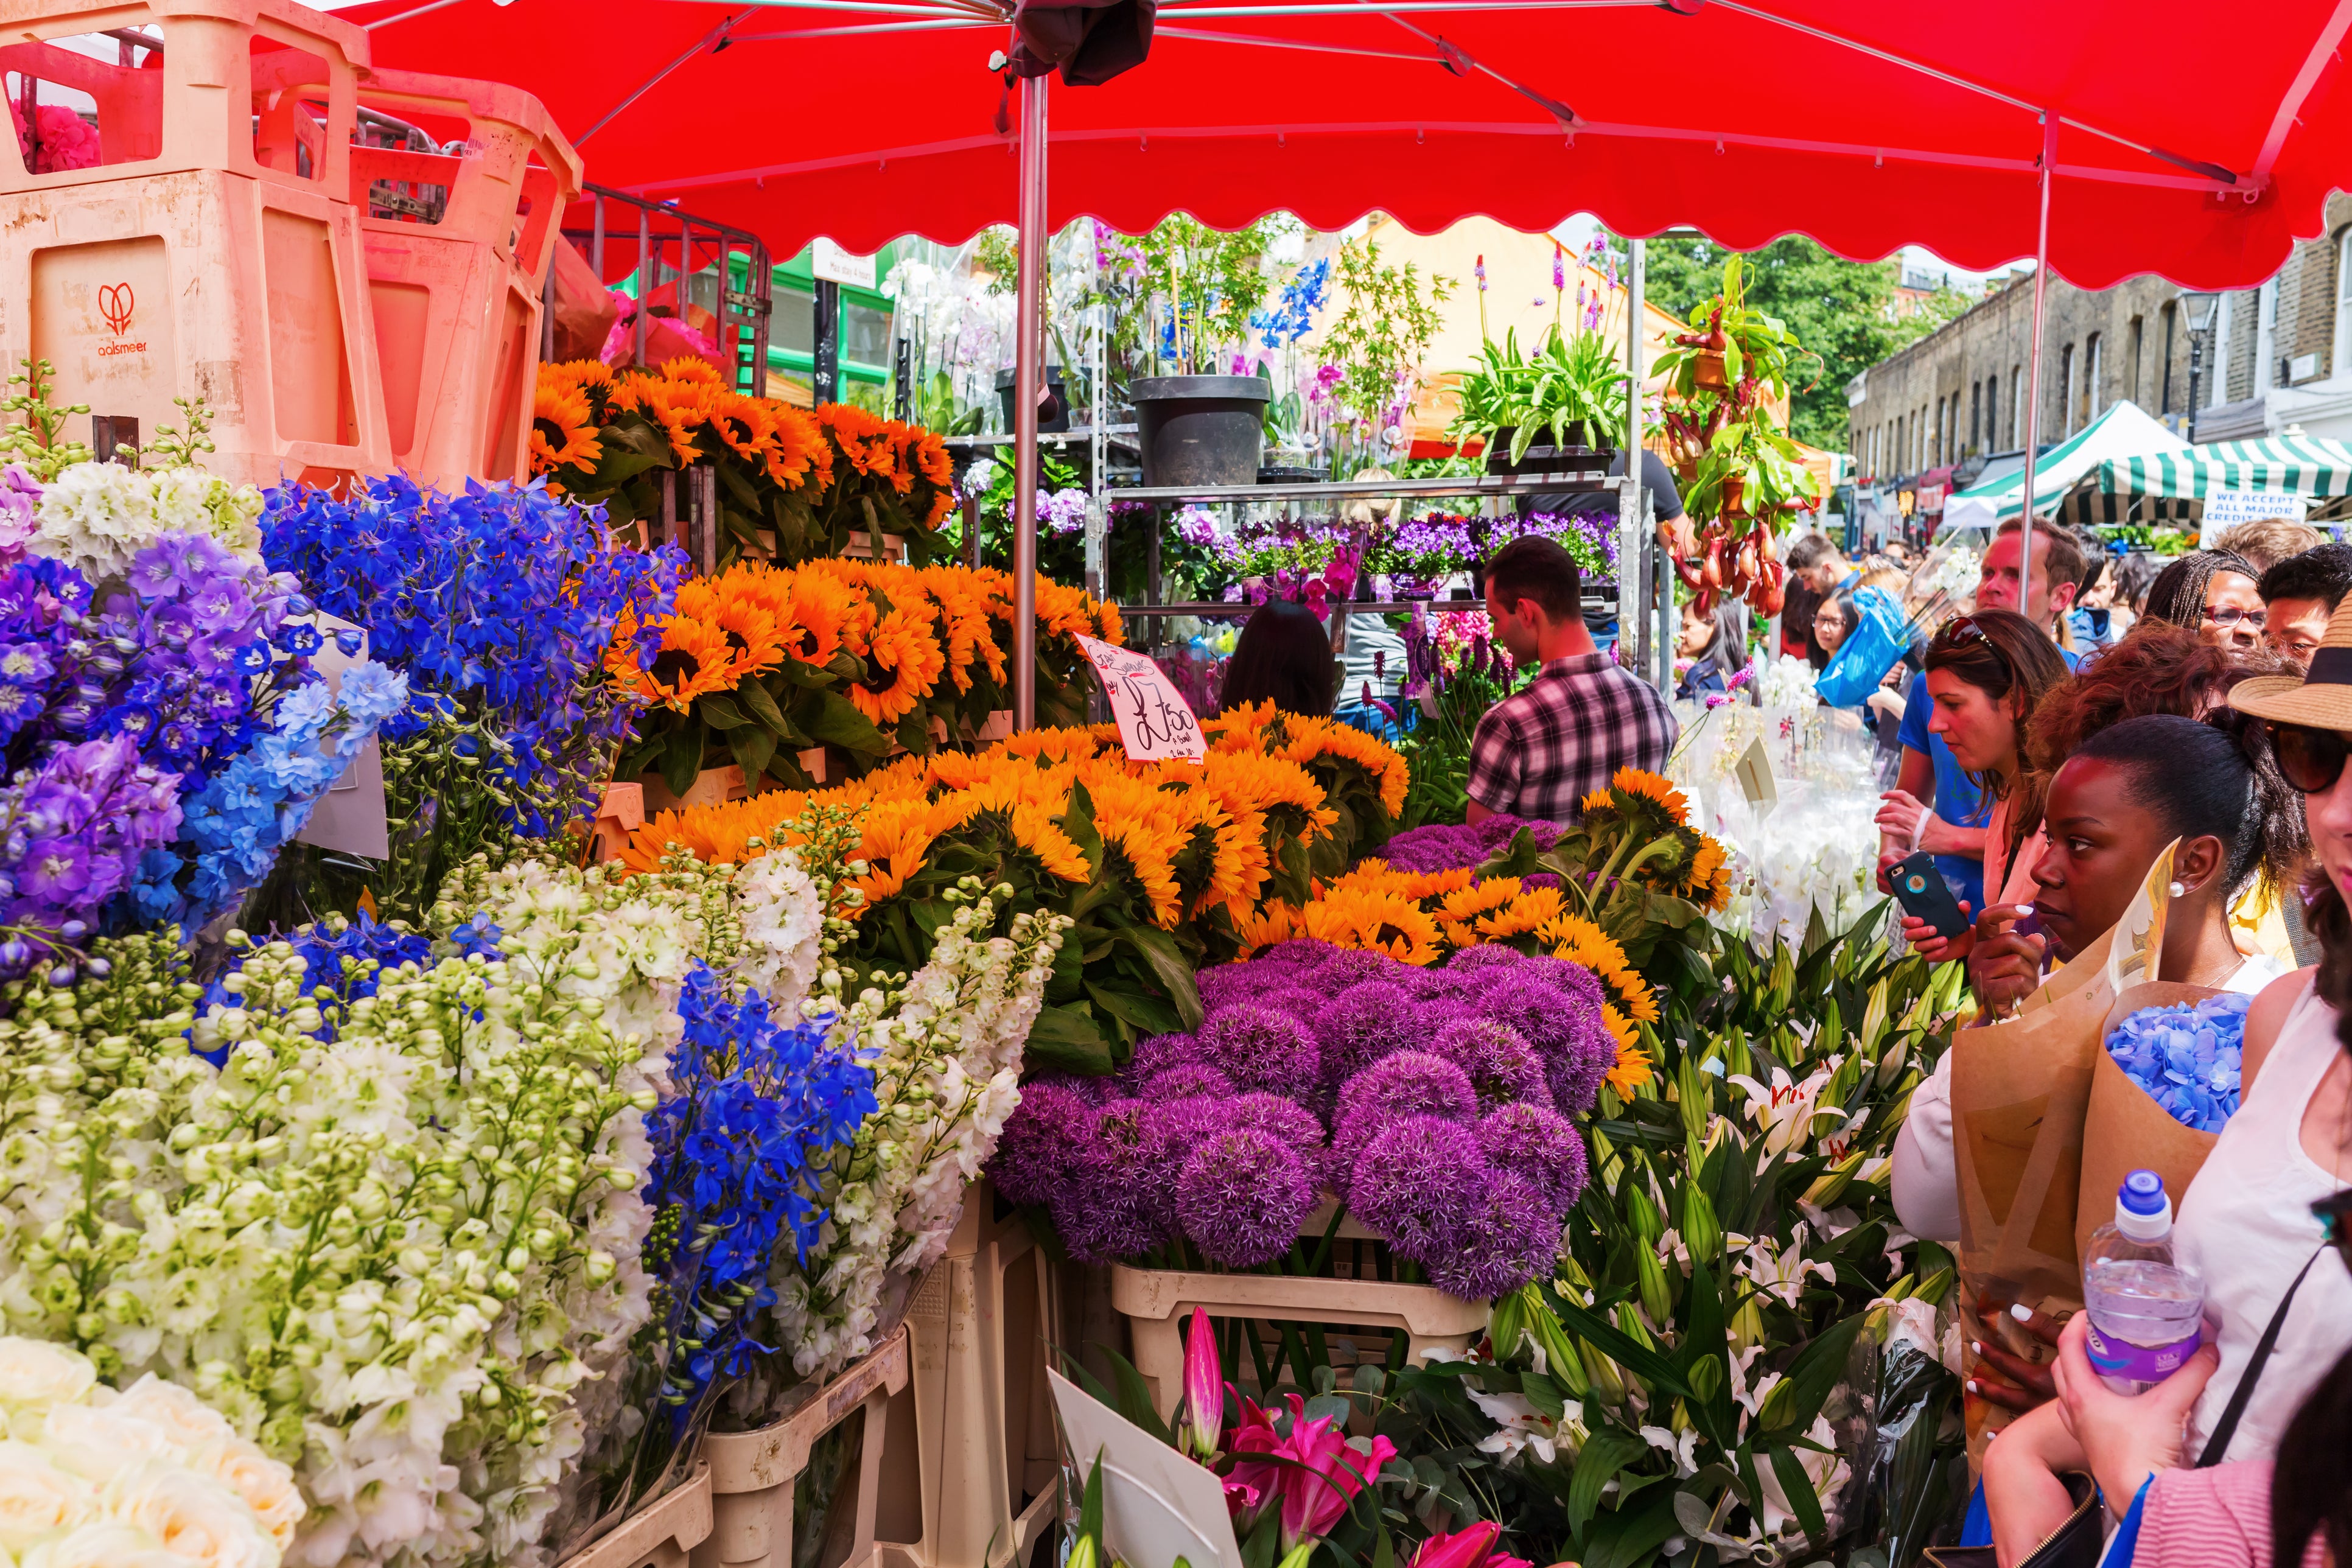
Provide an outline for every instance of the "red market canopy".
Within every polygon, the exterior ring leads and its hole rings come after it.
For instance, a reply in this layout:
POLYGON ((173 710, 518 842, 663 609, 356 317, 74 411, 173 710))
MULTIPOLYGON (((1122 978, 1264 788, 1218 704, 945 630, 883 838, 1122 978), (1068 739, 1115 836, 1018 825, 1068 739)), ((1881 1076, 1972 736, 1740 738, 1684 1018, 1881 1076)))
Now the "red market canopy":
MULTIPOLYGON (((2352 0, 2277 0, 2216 54, 2211 5, 2181 0, 2002 0, 1911 7, 1815 0, 1161 0, 1150 58, 1106 85, 1052 92, 1047 219, 1054 227, 1087 214, 1134 233, 1175 209, 1227 228, 1283 207, 1328 229, 1378 208, 1424 232, 1475 213, 1536 231, 1580 210, 1631 236, 1688 224, 1737 248, 1797 229, 1848 258, 1874 258, 1914 242, 1964 268, 1988 270, 2036 251, 2042 110, 2059 117, 2047 257, 2055 272, 2087 289, 2152 270, 2190 288, 2246 287, 2277 270, 2295 239, 2317 233, 2328 192, 2352 184, 2352 100, 2337 60, 2352 0)), ((376 0, 341 14, 368 26, 377 64, 495 75, 538 94, 584 154, 592 179, 757 231, 781 257, 822 234, 859 253, 908 232, 952 241, 1016 216, 1018 100, 988 64, 1013 34, 992 0, 776 0, 724 5, 673 0, 376 0)))

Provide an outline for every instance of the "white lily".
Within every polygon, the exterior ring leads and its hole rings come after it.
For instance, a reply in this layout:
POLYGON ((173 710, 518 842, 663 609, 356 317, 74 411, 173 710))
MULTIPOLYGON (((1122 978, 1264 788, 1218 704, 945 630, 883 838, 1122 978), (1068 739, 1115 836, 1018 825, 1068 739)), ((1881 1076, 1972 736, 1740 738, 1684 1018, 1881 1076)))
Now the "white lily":
POLYGON ((1640 1427, 1640 1436, 1652 1446, 1660 1449, 1675 1462, 1678 1479, 1685 1479, 1696 1473, 1696 1453, 1698 1433, 1695 1427, 1684 1431, 1679 1436, 1666 1428, 1646 1425, 1640 1427))
POLYGON ((1834 1058, 1801 1081, 1792 1081, 1785 1068, 1774 1068, 1770 1087, 1748 1075, 1734 1075, 1727 1081, 1741 1089, 1748 1097, 1747 1112, 1763 1132, 1766 1153, 1777 1156, 1802 1148, 1809 1140, 1814 1117, 1821 1113, 1817 1100, 1830 1080, 1838 1059, 1834 1058))
POLYGON ((1802 1249, 1808 1238, 1808 1225, 1801 1220, 1793 1226, 1790 1244, 1775 1254, 1769 1239, 1759 1239, 1745 1249, 1734 1271, 1760 1289, 1769 1292, 1788 1307, 1795 1308, 1806 1277, 1816 1274, 1831 1284, 1836 1283, 1833 1265, 1804 1258, 1802 1249))
POLYGON ((1573 1435, 1580 1429, 1580 1405, 1571 1401, 1564 1406, 1562 1420, 1557 1421, 1538 1410, 1522 1395, 1511 1394, 1495 1394, 1476 1391, 1465 1384, 1466 1393, 1488 1418, 1496 1423, 1496 1429, 1479 1441, 1479 1451, 1499 1457, 1506 1468, 1529 1449, 1545 1464, 1555 1463, 1563 1442, 1570 1448, 1571 1458, 1578 1445, 1573 1435))

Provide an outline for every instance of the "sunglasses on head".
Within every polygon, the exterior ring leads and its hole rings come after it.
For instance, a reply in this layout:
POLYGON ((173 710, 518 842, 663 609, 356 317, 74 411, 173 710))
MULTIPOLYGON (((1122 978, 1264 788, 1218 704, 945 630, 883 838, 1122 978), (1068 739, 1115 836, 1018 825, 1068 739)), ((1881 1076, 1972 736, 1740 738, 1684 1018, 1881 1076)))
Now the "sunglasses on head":
POLYGON ((1979 644, 1998 661, 2005 672, 2014 679, 2014 671, 1998 644, 1993 641, 1973 616, 1964 615, 1948 623, 1938 632, 1935 640, 1948 647, 1960 647, 1979 644))
POLYGON ((2283 776, 2290 785, 2305 795, 2323 794, 2334 787, 2344 772, 2348 749, 2352 749, 2345 735, 2334 731, 2267 721, 2265 727, 2283 776))

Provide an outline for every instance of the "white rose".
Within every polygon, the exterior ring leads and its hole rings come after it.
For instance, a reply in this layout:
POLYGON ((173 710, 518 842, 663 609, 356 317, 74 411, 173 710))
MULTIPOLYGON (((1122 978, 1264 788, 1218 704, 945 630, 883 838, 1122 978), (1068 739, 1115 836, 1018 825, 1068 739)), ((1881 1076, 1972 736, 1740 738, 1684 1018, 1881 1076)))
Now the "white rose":
POLYGON ((45 1342, 11 1336, 0 1337, 0 1405, 17 1406, 71 1404, 82 1398, 96 1383, 95 1370, 89 1359, 72 1349, 45 1342))
POLYGON ((89 1483, 54 1466, 39 1449, 21 1442, 0 1442, 0 1547, 19 1554, 35 1542, 81 1524, 98 1513, 96 1490, 89 1483))
POLYGON ((172 1430, 145 1418, 79 1405, 62 1405, 48 1412, 44 1443, 57 1464, 102 1485, 124 1469, 148 1460, 180 1463, 184 1453, 172 1430))
POLYGON ((230 1423, 188 1390, 148 1374, 103 1407, 112 1415, 148 1421, 170 1435, 183 1451, 192 1453, 217 1441, 235 1436, 230 1423))
POLYGON ((121 1471, 106 1490, 116 1517, 151 1532, 166 1549, 201 1568, 278 1568, 282 1552, 241 1498, 219 1481, 179 1467, 152 1462, 121 1471))
POLYGON ((186 1560, 163 1547, 150 1532, 128 1523, 110 1521, 86 1523, 65 1537, 33 1546, 17 1559, 18 1568, 188 1568, 186 1560))
POLYGON ((195 1457, 197 1470, 208 1466, 213 1477, 242 1499, 280 1552, 294 1544, 294 1529, 310 1508, 294 1481, 294 1467, 284 1465, 232 1433, 195 1457))

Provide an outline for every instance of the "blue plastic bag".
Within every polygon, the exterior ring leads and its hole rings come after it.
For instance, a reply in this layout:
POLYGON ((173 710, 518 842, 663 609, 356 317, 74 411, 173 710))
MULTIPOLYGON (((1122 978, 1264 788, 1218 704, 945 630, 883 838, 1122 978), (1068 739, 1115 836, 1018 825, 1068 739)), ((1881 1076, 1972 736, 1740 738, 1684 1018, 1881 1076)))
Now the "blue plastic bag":
POLYGON ((1860 708, 1903 656, 1908 647, 1907 625, 1899 602, 1883 589, 1865 585, 1856 590, 1852 599, 1855 623, 1826 668, 1816 679, 1816 690, 1822 701, 1833 708, 1860 708))

